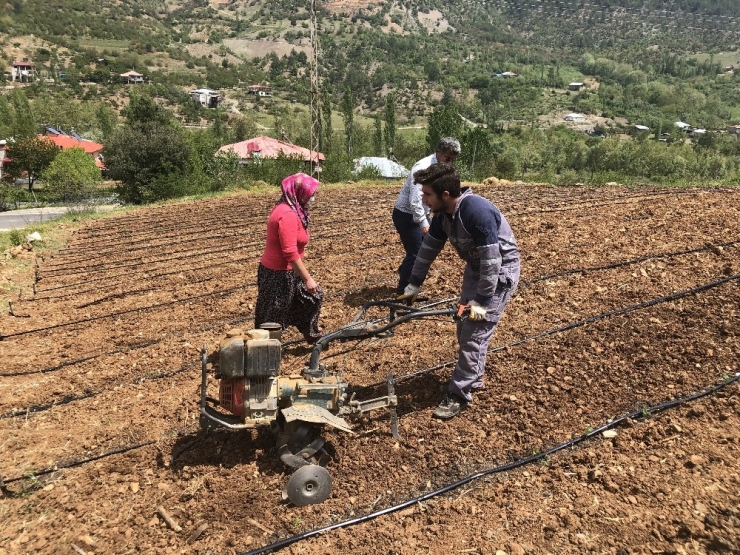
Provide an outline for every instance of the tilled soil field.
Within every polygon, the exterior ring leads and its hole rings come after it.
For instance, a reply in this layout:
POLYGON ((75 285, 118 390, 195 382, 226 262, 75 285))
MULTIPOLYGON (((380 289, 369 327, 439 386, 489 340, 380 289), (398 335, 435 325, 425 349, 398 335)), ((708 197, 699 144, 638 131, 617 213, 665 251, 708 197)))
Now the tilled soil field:
MULTIPOLYGON (((256 294, 256 268, 264 242, 265 220, 275 197, 241 195, 145 209, 84 224, 72 234, 66 248, 38 260, 35 287, 12 299, 12 314, 3 316, 0 332, 0 474, 5 482, 0 507, 0 554, 41 553, 242 554, 303 534, 307 537, 281 548, 286 553, 448 554, 597 553, 740 553, 740 397, 736 380, 740 367, 740 191, 734 189, 572 188, 520 185, 474 186, 475 191, 494 201, 512 224, 522 253, 522 281, 491 343, 485 386, 462 416, 445 423, 430 418, 457 355, 453 321, 445 317, 399 325, 391 338, 334 344, 321 360, 367 398, 383 394, 386 374, 396 375, 402 443, 393 439, 386 410, 350 421, 355 432, 325 431, 338 454, 329 466, 334 489, 325 503, 299 508, 280 500, 289 472, 278 457, 270 430, 199 433, 200 346, 213 350, 227 329, 250 326, 256 294), (713 394, 657 411, 650 408, 702 392, 722 383, 713 394), (360 522, 315 534, 311 531, 355 519, 360 522), (625 415, 630 417, 603 434, 600 428, 625 415), (431 493, 462 480, 462 484, 436 496, 431 493), (160 508, 168 513, 181 530, 164 521, 160 508), (589 436, 555 453, 548 449, 589 436), (374 518, 361 518, 408 502, 374 518), (484 472, 517 462, 501 472, 484 472)), ((389 218, 398 186, 365 188, 351 187, 321 191, 315 208, 307 264, 327 294, 321 323, 328 332, 348 323, 365 301, 392 298, 402 250, 389 218)), ((432 300, 454 299, 464 267, 448 246, 433 267, 423 291, 432 300)), ((311 352, 291 329, 284 334, 282 373, 299 373, 311 352)))

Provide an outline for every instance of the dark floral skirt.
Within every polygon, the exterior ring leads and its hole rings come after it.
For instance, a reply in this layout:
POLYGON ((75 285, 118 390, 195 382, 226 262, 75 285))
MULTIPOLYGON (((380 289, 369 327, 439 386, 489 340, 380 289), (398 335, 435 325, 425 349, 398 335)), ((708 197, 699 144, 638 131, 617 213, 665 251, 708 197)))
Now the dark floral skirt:
POLYGON ((283 330, 290 326, 294 326, 303 334, 305 339, 310 341, 320 337, 321 333, 318 327, 318 322, 324 293, 320 289, 315 293, 308 292, 302 279, 292 270, 271 270, 260 264, 258 268, 258 293, 255 311, 255 328, 259 328, 261 324, 268 322, 280 323, 283 330))

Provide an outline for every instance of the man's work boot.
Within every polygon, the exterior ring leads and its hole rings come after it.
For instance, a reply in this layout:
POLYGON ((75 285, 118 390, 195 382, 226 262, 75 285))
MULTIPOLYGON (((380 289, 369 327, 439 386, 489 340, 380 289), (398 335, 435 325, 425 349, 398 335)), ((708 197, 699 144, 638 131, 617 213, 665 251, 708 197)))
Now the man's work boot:
POLYGON ((444 420, 448 420, 454 417, 461 411, 467 408, 469 402, 453 393, 449 392, 446 392, 440 404, 435 409, 433 413, 433 417, 444 420))

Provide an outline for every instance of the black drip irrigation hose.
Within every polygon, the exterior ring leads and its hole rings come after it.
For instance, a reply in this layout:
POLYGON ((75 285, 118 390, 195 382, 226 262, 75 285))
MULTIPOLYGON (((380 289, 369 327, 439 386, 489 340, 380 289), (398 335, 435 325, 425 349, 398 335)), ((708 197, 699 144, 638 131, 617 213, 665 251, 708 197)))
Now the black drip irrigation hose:
MULTIPOLYGON (((602 313, 533 335, 522 338, 500 346, 488 349, 487 353, 494 353, 545 337, 587 325, 606 318, 627 313, 684 297, 717 287, 740 278, 739 273, 686 290, 675 292, 671 294, 602 313)), ((456 364, 456 360, 452 360, 406 374, 395 377, 396 383, 407 380, 420 375, 456 364)), ((364 386, 354 391, 358 393, 366 390, 384 385, 385 381, 364 386)))
MULTIPOLYGON (((545 337, 587 325, 606 318, 627 313, 684 297, 717 287, 740 278, 739 273, 686 290, 675 292, 671 294, 602 313, 530 336, 488 350, 488 353, 494 353, 545 337)), ((33 407, 0 415, 0 419, 13 418, 40 412, 56 406, 98 395, 100 392, 77 397, 66 398, 59 402, 41 406, 33 407)), ((453 360, 396 377, 396 383, 452 365, 457 361, 453 360)), ((188 366, 184 366, 172 372, 155 376, 148 379, 158 379, 175 375, 185 370, 188 366)), ((378 382, 361 387, 354 391, 358 393, 382 385, 386 382, 378 382)))
POLYGON ((118 285, 120 276, 126 276, 130 277, 137 274, 147 274, 147 278, 151 281, 157 278, 177 274, 194 273, 203 270, 209 270, 218 267, 236 263, 244 259, 241 257, 229 260, 223 261, 222 257, 214 257, 214 259, 203 257, 198 260, 207 262, 209 263, 201 266, 189 266, 185 271, 181 268, 154 274, 148 273, 146 269, 129 272, 124 272, 102 277, 98 277, 37 290, 36 293, 38 294, 61 290, 97 282, 113 281, 113 284, 98 286, 83 290, 74 291, 60 295, 36 296, 28 300, 35 302, 41 300, 54 300, 64 298, 70 296, 75 296, 103 289, 108 289, 112 286, 118 285), (221 260, 218 262, 213 262, 213 260, 221 260))
MULTIPOLYGON (((184 302, 194 299, 224 293, 232 292, 245 286, 240 284, 240 286, 218 291, 206 293, 186 298, 129 310, 119 311, 91 318, 59 324, 52 326, 8 334, 0 334, 0 341, 10 337, 23 335, 45 331, 56 328, 121 315, 142 310, 147 310, 184 302)), ((534 282, 559 276, 613 268, 627 264, 638 263, 653 258, 661 258, 692 253, 718 246, 728 246, 737 243, 738 239, 713 245, 672 253, 666 253, 639 258, 624 262, 618 262, 614 263, 587 269, 568 270, 560 273, 538 278, 529 282, 523 282, 522 285, 526 285, 534 282)))
POLYGON ((640 263, 652 260, 668 258, 687 255, 709 250, 715 249, 719 247, 725 248, 739 243, 740 239, 716 243, 711 243, 701 247, 676 251, 646 255, 638 258, 579 269, 572 269, 541 276, 525 281, 520 281, 519 286, 527 286, 539 282, 569 275, 606 270, 640 263))
POLYGON ((40 476, 52 473, 62 469, 66 469, 81 466, 104 458, 149 446, 158 443, 153 440, 126 447, 121 447, 102 453, 99 455, 83 459, 78 459, 70 461, 57 463, 52 467, 45 469, 31 472, 26 475, 13 478, 5 479, 0 478, 0 490, 7 496, 11 497, 15 495, 6 488, 6 484, 12 483, 17 481, 34 479, 40 476))
POLYGON ((68 395, 59 400, 42 405, 34 405, 21 410, 11 411, 0 415, 0 420, 5 419, 22 417, 31 415, 48 410, 55 407, 69 404, 78 401, 90 398, 101 393, 89 391, 80 395, 68 395))
POLYGON ((635 411, 611 420, 597 428, 585 434, 531 456, 475 473, 446 486, 418 497, 403 502, 362 516, 323 527, 299 534, 241 554, 242 555, 257 555, 274 552, 293 544, 337 529, 344 528, 367 522, 442 495, 478 479, 518 468, 539 461, 553 454, 576 445, 622 423, 629 419, 633 420, 706 397, 740 380, 740 372, 732 377, 703 391, 684 397, 665 402, 635 411))
MULTIPOLYGON (((254 248, 255 252, 259 251, 262 241, 252 241, 235 246, 231 246, 203 251, 201 245, 193 248, 175 252, 172 256, 158 258, 154 261, 144 261, 142 256, 132 257, 123 262, 119 261, 115 263, 101 263, 93 267, 66 265, 58 265, 48 269, 48 273, 44 273, 47 269, 43 269, 39 276, 39 281, 51 278, 58 278, 76 275, 112 271, 124 268, 147 267, 166 262, 195 258, 203 254, 211 254, 221 252, 230 252, 235 248, 254 248)), ((331 234, 325 234, 312 239, 315 244, 338 237, 346 236, 346 231, 342 231, 331 234)), ((364 233, 384 228, 384 223, 357 230, 357 233, 364 233)))
POLYGON ((740 278, 740 273, 739 273, 686 290, 678 291, 668 295, 598 314, 579 321, 574 322, 531 336, 489 350, 488 352, 497 352, 505 349, 509 347, 518 345, 544 337, 562 332, 589 324, 612 316, 624 314, 640 309, 649 307, 681 298, 714 288, 736 280, 740 278))
MULTIPOLYGON (((595 203, 591 206, 600 206, 614 204, 614 202, 596 202, 601 199, 588 198, 574 202, 563 203, 564 207, 557 207, 546 210, 532 211, 517 213, 512 213, 512 216, 537 213, 559 212, 576 208, 582 208, 583 203, 595 203)), ((60 264, 45 268, 49 273, 42 276, 43 278, 73 275, 85 272, 65 272, 64 270, 70 269, 74 270, 85 266, 74 266, 60 264), (62 274, 51 274, 58 271, 64 272, 62 274)), ((678 194, 691 194, 687 192, 663 192, 652 194, 643 194, 626 197, 614 197, 618 200, 622 200, 621 204, 635 200, 657 198, 663 196, 678 194)), ((147 264, 143 262, 135 262, 127 264, 120 264, 113 266, 102 264, 94 267, 93 271, 103 271, 125 267, 133 267, 147 264)), ((221 237, 215 235, 202 238, 196 238, 185 241, 177 241, 165 244, 156 245, 155 248, 181 243, 188 243, 221 237)), ((197 255, 197 253, 190 253, 163 259, 163 261, 190 258, 197 255)), ((319 241, 333 238, 344 234, 344 231, 333 234, 323 235, 313 240, 319 241)), ((383 226, 376 226, 359 230, 363 232, 378 229, 383 226)), ((248 231, 230 235, 232 236, 249 235, 248 231)), ((244 246, 253 246, 259 242, 248 242, 244 246)), ((133 258, 132 260, 140 260, 140 258, 133 258)), ((186 253, 187 249, 179 252, 186 253)))
MULTIPOLYGON (((556 213, 579 209, 594 208, 598 207, 628 204, 640 200, 650 200, 672 195, 672 193, 660 194, 638 195, 627 197, 617 197, 613 200, 605 202, 597 202, 597 199, 590 199, 566 203, 562 206, 557 206, 553 208, 529 210, 525 211, 512 213, 512 216, 534 215, 539 214, 556 213)), ((690 193, 678 193, 677 191, 676 195, 690 193)))
MULTIPOLYGON (((0 415, 0 420, 27 416, 31 416, 50 409, 97 396, 109 390, 106 389, 97 391, 89 391, 84 394, 76 396, 67 396, 58 401, 56 401, 42 405, 34 405, 25 409, 8 412, 0 415)), ((200 361, 190 364, 186 364, 175 370, 153 374, 142 377, 138 377, 131 381, 133 384, 159 380, 175 376, 181 373, 199 366, 200 361)))
POLYGON ((54 366, 40 369, 35 369, 27 371, 4 373, 0 373, 0 377, 17 377, 38 374, 42 374, 54 372, 72 366, 86 362, 104 356, 109 356, 117 354, 126 353, 136 350, 145 348, 159 343, 162 340, 152 340, 146 342, 137 344, 123 348, 116 349, 102 353, 90 355, 54 366))
POLYGON ((13 337, 17 337, 50 330, 64 327, 77 325, 89 322, 110 318, 114 318, 122 315, 155 309, 163 307, 182 303, 211 296, 224 295, 244 288, 243 284, 234 287, 221 290, 213 291, 180 299, 124 310, 112 312, 88 318, 61 323, 39 328, 5 334, 0 334, 0 341, 13 337))
MULTIPOLYGON (((162 343, 167 337, 149 341, 125 348, 121 348, 76 359, 56 366, 14 373, 0 373, 0 377, 16 377, 37 374, 50 373, 104 356, 129 352, 162 343)), ((191 330, 195 333, 207 331, 223 326, 233 326, 254 319, 254 314, 247 315, 224 321, 218 321, 196 330, 191 330)), ((31 412, 35 413, 52 407, 60 403, 53 403, 39 407, 33 407, 8 415, 0 415, 0 419, 10 417, 22 416, 31 412)), ((362 290, 364 287, 332 292, 326 297, 331 297, 349 294, 362 290)), ((306 340, 298 339, 293 341, 284 342, 283 347, 302 343, 306 340)), ((381 282, 375 286, 392 285, 387 282, 381 282)), ((244 286, 257 286, 256 282, 244 286)), ((168 375, 173 375, 180 372, 177 370, 168 375)), ((448 300, 456 300, 456 296, 448 300)), ((144 379, 153 379, 151 376, 144 379)), ((92 394, 97 396, 99 393, 92 394)))

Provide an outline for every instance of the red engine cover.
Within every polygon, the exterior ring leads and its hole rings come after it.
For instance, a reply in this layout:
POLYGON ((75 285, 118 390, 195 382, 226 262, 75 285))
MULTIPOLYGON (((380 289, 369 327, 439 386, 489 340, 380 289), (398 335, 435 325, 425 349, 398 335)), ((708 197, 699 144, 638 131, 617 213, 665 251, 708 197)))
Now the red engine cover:
POLYGON ((233 414, 240 417, 244 417, 245 378, 236 378, 228 379, 221 379, 219 391, 220 405, 233 414))

